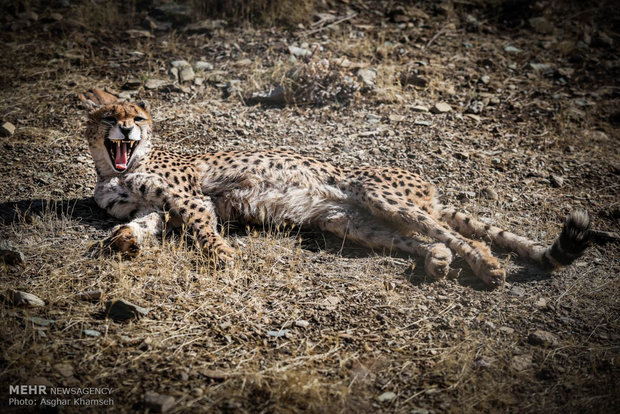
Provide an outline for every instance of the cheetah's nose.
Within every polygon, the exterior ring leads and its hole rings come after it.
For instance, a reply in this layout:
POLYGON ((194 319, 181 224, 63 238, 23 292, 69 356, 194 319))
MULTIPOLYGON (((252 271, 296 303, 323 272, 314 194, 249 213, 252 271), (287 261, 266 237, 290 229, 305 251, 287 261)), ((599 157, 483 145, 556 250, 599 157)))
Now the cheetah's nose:
POLYGON ((133 128, 133 127, 120 126, 120 130, 124 137, 127 138, 128 138, 130 133, 133 128))

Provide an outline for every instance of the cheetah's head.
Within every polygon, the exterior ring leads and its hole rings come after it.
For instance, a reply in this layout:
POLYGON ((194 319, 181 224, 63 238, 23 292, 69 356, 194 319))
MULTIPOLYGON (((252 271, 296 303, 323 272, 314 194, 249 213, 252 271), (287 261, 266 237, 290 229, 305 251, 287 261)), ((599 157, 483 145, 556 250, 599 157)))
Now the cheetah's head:
POLYGON ((100 173, 123 173, 131 170, 139 158, 147 154, 150 148, 150 141, 152 126, 152 121, 146 104, 142 103, 138 104, 126 102, 121 102, 102 106, 91 112, 87 130, 87 135, 91 152, 100 173))

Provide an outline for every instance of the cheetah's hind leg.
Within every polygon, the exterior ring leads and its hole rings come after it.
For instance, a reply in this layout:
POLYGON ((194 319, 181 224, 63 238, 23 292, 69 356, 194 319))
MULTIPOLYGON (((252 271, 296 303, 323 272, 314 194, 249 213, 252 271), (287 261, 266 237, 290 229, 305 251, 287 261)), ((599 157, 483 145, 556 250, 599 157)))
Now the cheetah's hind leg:
POLYGON ((145 242, 150 238, 161 235, 164 221, 163 213, 157 212, 153 212, 137 218, 128 223, 118 225, 114 227, 110 235, 101 241, 92 246, 90 250, 91 255, 96 257, 106 253, 119 252, 125 257, 131 258, 137 256, 145 242))
POLYGON ((424 258, 425 270, 427 274, 435 279, 442 279, 450 274, 450 264, 453 258, 451 250, 444 243, 425 243, 412 236, 406 236, 398 233, 389 224, 363 218, 361 214, 343 210, 317 223, 321 230, 330 232, 341 238, 349 240, 372 249, 383 249, 387 251, 397 250, 424 258))

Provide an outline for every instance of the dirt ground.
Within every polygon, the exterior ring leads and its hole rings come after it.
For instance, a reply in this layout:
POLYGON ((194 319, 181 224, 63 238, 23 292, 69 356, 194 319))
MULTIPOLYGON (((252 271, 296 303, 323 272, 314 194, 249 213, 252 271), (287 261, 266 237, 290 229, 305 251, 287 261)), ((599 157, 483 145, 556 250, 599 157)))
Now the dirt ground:
POLYGON ((425 276, 421 260, 389 252, 365 250, 322 233, 294 228, 250 228, 230 222, 226 237, 243 253, 232 269, 213 270, 182 233, 155 242, 132 261, 113 256, 93 257, 88 252, 116 223, 92 201, 96 172, 83 133, 87 113, 75 96, 94 87, 131 99, 150 102, 159 145, 184 153, 219 150, 285 147, 340 165, 390 165, 421 173, 437 186, 442 200, 486 221, 549 244, 557 235, 566 214, 574 208, 588 209, 595 229, 619 231, 620 62, 618 52, 620 14, 612 1, 504 1, 388 2, 319 0, 300 22, 281 20, 266 24, 203 19, 200 13, 165 2, 56 1, 54 8, 20 1, 0 15, 0 158, 0 238, 23 254, 23 264, 0 266, 0 400, 8 411, 91 412, 393 412, 417 414, 453 412, 611 413, 620 411, 619 249, 617 241, 593 245, 576 263, 551 275, 507 252, 495 251, 509 272, 501 289, 487 290, 458 258, 453 265, 463 270, 457 280, 431 281, 425 276), (111 402, 102 402, 107 395, 88 395, 59 408, 34 398, 36 407, 10 405, 10 385, 41 384, 49 387, 112 389, 111 402), (106 301, 123 299, 149 309, 144 317, 122 322, 106 316, 106 301), (14 306, 10 290, 32 293, 44 301, 44 306, 14 306))

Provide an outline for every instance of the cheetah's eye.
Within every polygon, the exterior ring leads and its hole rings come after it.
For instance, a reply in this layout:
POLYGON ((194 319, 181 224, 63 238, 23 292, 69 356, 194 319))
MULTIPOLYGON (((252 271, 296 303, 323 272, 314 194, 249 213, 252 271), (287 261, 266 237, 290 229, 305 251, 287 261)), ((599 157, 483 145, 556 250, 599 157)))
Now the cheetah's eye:
POLYGON ((111 123, 112 124, 116 123, 116 118, 113 116, 105 116, 107 117, 103 117, 102 120, 103 121, 107 123, 111 123))
POLYGON ((135 118, 134 116, 134 122, 141 122, 146 120, 145 118, 140 116, 136 116, 135 118))

